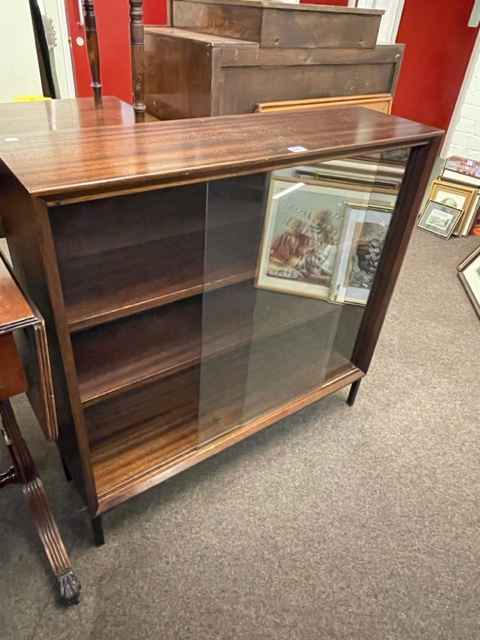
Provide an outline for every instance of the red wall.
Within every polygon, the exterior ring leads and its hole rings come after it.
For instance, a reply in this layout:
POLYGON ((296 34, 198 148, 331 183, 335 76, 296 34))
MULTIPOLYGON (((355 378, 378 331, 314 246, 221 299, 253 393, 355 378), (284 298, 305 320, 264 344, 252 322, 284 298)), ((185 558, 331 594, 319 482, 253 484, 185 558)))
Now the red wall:
POLYGON ((398 34, 397 41, 407 44, 399 82, 392 113, 446 129, 451 118, 475 41, 477 29, 468 27, 468 20, 475 0, 406 0, 398 34))
POLYGON ((167 2, 164 0, 144 0, 144 16, 145 24, 166 24, 167 8, 167 2))

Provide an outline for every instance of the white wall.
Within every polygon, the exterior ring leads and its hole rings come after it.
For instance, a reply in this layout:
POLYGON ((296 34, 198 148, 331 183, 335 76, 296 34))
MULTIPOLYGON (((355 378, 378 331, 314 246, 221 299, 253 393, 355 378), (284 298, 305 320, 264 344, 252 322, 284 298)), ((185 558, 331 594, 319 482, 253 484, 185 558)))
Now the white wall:
POLYGON ((480 32, 479 32, 469 65, 451 122, 442 154, 446 158, 453 155, 458 155, 469 159, 480 160, 480 32))
POLYGON ((2 1, 0 28, 0 93, 0 102, 12 101, 16 96, 27 95, 42 95, 42 90, 30 11, 28 0, 2 1))
POLYGON ((383 10, 384 14, 381 21, 379 33, 377 40, 379 44, 388 44, 395 43, 403 10, 405 0, 349 0, 349 6, 368 9, 376 9, 383 10))

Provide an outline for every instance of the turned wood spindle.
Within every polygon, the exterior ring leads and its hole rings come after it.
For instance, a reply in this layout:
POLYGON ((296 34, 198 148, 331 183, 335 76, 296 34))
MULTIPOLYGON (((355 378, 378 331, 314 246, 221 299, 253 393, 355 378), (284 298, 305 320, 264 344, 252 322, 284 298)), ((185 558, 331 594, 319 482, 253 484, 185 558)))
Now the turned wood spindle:
POLYGON ((82 0, 85 23, 85 28, 87 43, 87 48, 92 80, 91 85, 93 91, 95 104, 98 107, 102 106, 102 86, 100 78, 100 61, 98 41, 94 3, 94 0, 82 0))
POLYGON ((144 101, 144 31, 143 8, 143 0, 130 0, 130 24, 131 46, 132 72, 133 100, 133 106, 135 114, 135 118, 137 122, 144 120, 146 107, 144 101))

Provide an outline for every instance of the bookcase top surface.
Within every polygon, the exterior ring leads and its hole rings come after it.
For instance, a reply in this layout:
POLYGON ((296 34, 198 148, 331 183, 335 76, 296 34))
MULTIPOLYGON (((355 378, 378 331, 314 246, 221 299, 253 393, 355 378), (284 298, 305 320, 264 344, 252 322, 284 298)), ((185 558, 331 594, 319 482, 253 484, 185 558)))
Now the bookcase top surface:
POLYGON ((88 196, 122 190, 150 188, 218 178, 244 173, 251 173, 313 160, 368 151, 372 149, 420 144, 442 135, 441 130, 364 108, 351 106, 338 108, 252 114, 160 122, 149 122, 127 126, 107 126, 19 135, 13 141, 3 134, 0 138, 0 158, 32 196, 45 197, 49 199, 88 196))
POLYGON ((79 98, 55 100, 47 100, 18 103, 0 103, 0 140, 19 134, 33 133, 95 127, 109 125, 130 125, 135 123, 135 116, 132 106, 114 97, 104 97, 102 109, 96 109, 93 100, 89 98, 79 98))

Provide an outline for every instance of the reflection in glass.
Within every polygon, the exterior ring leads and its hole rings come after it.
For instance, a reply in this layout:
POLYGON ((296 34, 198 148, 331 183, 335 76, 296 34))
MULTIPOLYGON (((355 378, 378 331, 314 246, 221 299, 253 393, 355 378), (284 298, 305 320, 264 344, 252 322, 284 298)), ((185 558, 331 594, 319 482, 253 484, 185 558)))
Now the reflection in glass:
POLYGON ((242 265, 242 272, 235 283, 213 292, 204 292, 202 310, 202 356, 200 370, 199 421, 200 441, 205 441, 252 419, 313 392, 330 380, 355 369, 352 357, 360 325, 381 258, 408 155, 403 152, 392 158, 386 154, 302 165, 265 174, 233 178, 209 183, 205 245, 204 278, 208 281, 219 252, 229 251, 220 239, 230 225, 236 225, 237 249, 248 242, 241 252, 251 263, 242 265))

